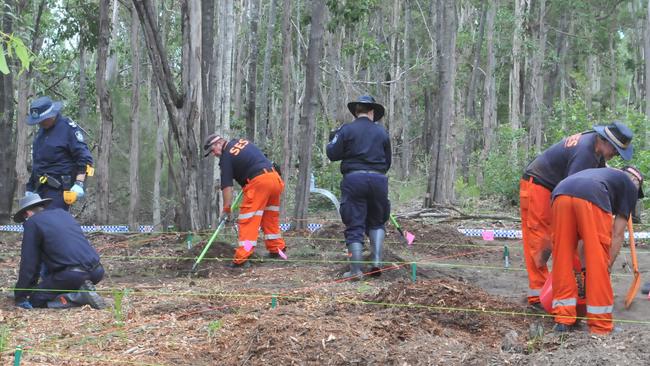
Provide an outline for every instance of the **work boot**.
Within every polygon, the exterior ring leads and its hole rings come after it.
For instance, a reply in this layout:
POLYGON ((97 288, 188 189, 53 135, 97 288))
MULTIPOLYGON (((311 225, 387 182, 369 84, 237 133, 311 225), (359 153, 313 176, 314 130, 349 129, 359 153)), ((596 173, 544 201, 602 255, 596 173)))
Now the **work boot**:
POLYGON ((528 304, 529 311, 530 310, 531 310, 535 312, 544 313, 546 313, 546 311, 541 303, 542 302, 535 302, 533 303, 528 304))
POLYGON ((72 293, 67 293, 63 294, 57 295, 55 299, 47 302, 47 308, 54 309, 66 309, 76 307, 82 306, 80 305, 70 300, 69 301, 68 295, 72 295, 72 293))
POLYGON ((350 271, 343 274, 343 278, 348 278, 356 280, 360 280, 363 276, 362 267, 363 256, 362 255, 363 245, 358 242, 347 244, 348 251, 350 264, 350 271))
POLYGON ((230 269, 242 269, 249 268, 251 265, 249 261, 247 260, 239 264, 232 262, 227 263, 226 266, 227 267, 230 269))
POLYGON ((381 276, 383 248, 385 233, 384 229, 374 229, 369 231, 368 235, 369 237, 372 250, 372 257, 371 276, 377 277, 381 276))
POLYGON ((83 303, 81 304, 89 304, 92 308, 97 309, 103 309, 107 306, 104 300, 96 291, 95 285, 89 280, 86 280, 79 289, 80 299, 83 303))
POLYGON ((553 328, 553 331, 557 333, 566 333, 572 331, 572 327, 573 326, 559 323, 556 323, 553 328))
MULTIPOLYGON (((269 252, 266 256, 265 254, 265 258, 270 259, 280 259, 282 258, 279 253, 280 252, 274 252, 276 253, 269 252)), ((286 255, 287 252, 287 248, 285 245, 285 248, 281 249, 286 255)))

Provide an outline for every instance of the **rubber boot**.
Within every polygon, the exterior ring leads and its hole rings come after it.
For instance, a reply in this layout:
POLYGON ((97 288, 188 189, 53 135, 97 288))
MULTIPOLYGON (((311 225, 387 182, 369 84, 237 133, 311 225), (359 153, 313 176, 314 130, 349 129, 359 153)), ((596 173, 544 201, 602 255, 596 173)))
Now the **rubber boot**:
POLYGON ((363 257, 362 255, 363 245, 358 242, 347 244, 348 251, 350 264, 350 271, 343 274, 343 278, 351 278, 355 280, 359 280, 363 277, 362 266, 363 257))
POLYGON ((95 291, 95 287, 90 281, 87 281, 79 288, 79 292, 67 293, 59 295, 52 301, 48 302, 48 308, 54 308, 61 309, 85 305, 89 305, 95 309, 102 309, 106 307, 105 300, 95 291))
POLYGON ((369 230, 368 237, 369 235, 370 242, 372 249, 372 261, 371 272, 371 276, 378 277, 382 274, 380 271, 382 267, 383 245, 384 243, 385 233, 384 229, 375 229, 369 230))

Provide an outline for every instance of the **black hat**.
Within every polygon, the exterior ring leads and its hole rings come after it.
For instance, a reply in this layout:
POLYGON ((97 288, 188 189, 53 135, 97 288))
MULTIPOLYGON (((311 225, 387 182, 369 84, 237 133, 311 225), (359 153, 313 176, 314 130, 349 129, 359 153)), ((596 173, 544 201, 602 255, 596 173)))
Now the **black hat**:
POLYGON ((629 173, 633 175, 639 180, 639 184, 638 197, 639 199, 644 198, 643 187, 643 183, 644 179, 643 175, 640 170, 633 166, 626 166, 620 169, 622 170, 629 173))
POLYGON ((204 157, 206 157, 210 154, 212 150, 211 149, 213 144, 221 140, 225 140, 225 138, 218 134, 214 133, 213 133, 206 138, 203 148, 205 152, 204 157))
POLYGON ((27 125, 35 125, 49 118, 56 116, 62 108, 62 102, 53 102, 51 98, 47 96, 43 96, 38 98, 31 103, 29 110, 29 114, 26 121, 27 125))
POLYGON ((382 105, 377 103, 373 97, 369 95, 361 95, 355 102, 351 102, 347 104, 349 111, 356 117, 355 111, 356 105, 362 104, 369 105, 374 111, 374 121, 379 121, 383 117, 385 113, 385 109, 382 105))
POLYGON ((617 150, 620 156, 625 160, 631 160, 633 153, 633 147, 631 142, 633 137, 633 133, 626 125, 619 121, 615 121, 611 124, 606 126, 593 126, 593 129, 600 135, 611 143, 617 150))
POLYGON ((18 223, 21 223, 25 221, 25 212, 30 209, 39 206, 43 206, 49 204, 52 199, 50 198, 46 198, 42 199, 39 194, 33 193, 28 193, 19 200, 19 210, 14 214, 13 220, 18 223))

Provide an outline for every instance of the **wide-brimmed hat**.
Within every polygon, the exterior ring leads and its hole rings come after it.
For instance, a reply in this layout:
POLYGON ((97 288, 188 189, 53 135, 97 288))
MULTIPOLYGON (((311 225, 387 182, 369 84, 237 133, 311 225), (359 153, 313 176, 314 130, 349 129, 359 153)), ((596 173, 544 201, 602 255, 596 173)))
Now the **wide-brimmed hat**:
POLYGON ((617 150, 620 156, 625 160, 631 160, 633 153, 633 148, 632 143, 633 133, 626 125, 619 121, 614 121, 613 123, 605 126, 599 125, 592 127, 596 132, 611 143, 617 150))
POLYGON ((43 96, 38 98, 31 103, 28 116, 25 122, 29 125, 35 125, 47 119, 55 116, 59 113, 62 108, 63 104, 60 102, 54 102, 51 98, 47 96, 43 96))
POLYGON ((18 223, 21 223, 25 221, 25 212, 30 209, 39 206, 43 206, 48 204, 53 200, 50 198, 41 198, 40 195, 34 193, 28 194, 23 197, 19 200, 19 209, 13 217, 13 220, 18 223))
POLYGON ((356 117, 355 110, 357 105, 362 104, 370 106, 374 111, 374 121, 379 121, 383 117, 385 113, 385 109, 381 104, 377 103, 373 97, 369 95, 362 95, 356 101, 348 103, 347 106, 350 112, 356 117))
POLYGON ((622 170, 629 173, 633 175, 639 180, 639 184, 638 197, 639 199, 644 198, 643 185, 644 177, 640 170, 637 168, 633 166, 626 166, 620 169, 622 170))
POLYGON ((203 146, 204 152, 205 152, 204 157, 206 157, 210 154, 212 150, 211 149, 213 144, 221 140, 226 140, 224 137, 218 134, 214 133, 214 134, 209 135, 206 139, 203 146))

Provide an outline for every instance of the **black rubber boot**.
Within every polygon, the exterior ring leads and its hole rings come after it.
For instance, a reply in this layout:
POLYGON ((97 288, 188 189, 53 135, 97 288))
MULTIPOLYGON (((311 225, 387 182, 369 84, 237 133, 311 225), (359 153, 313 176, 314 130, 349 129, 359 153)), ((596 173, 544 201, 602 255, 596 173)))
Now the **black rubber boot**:
POLYGON ((362 268, 363 255, 362 257, 363 244, 356 242, 347 245, 349 255, 350 267, 350 271, 343 274, 343 278, 348 278, 356 280, 360 280, 363 276, 362 268))
POLYGON ((57 296, 54 300, 47 303, 49 309, 50 308, 63 309, 85 305, 89 305, 95 309, 102 309, 106 307, 106 304, 104 300, 96 291, 95 286, 88 280, 80 287, 78 292, 69 293, 65 293, 57 296))
POLYGON ((381 275, 382 262, 383 252, 383 248, 385 233, 384 229, 374 229, 369 231, 369 237, 372 250, 372 257, 371 276, 378 277, 381 275))
POLYGON ((64 293, 66 294, 61 294, 57 296, 54 300, 47 302, 47 308, 54 309, 64 309, 76 307, 82 306, 70 300, 69 295, 75 295, 72 293, 64 293))

